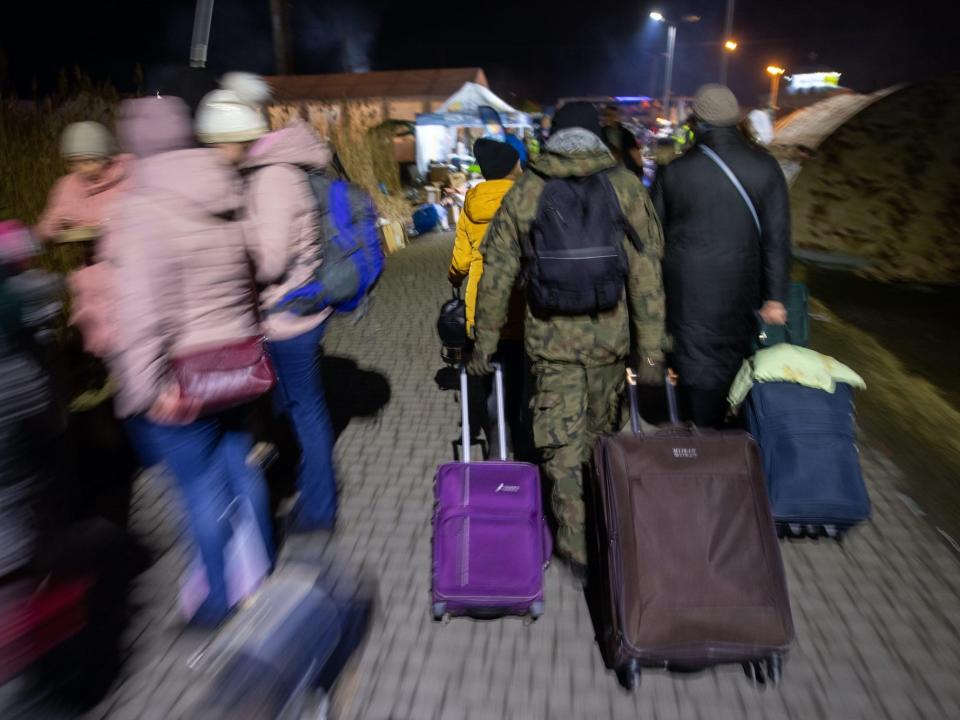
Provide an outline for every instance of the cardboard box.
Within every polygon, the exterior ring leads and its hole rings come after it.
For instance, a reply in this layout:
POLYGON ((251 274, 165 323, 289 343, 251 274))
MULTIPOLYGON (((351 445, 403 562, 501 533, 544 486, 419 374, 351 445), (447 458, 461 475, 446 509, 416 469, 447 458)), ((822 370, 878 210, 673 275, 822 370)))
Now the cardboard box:
POLYGON ((406 246, 406 233, 401 223, 397 222, 389 222, 380 226, 381 241, 385 254, 389 255, 394 253, 406 246))
POLYGON ((439 187, 443 187, 449 184, 450 170, 445 166, 433 166, 429 168, 428 175, 428 183, 439 187))

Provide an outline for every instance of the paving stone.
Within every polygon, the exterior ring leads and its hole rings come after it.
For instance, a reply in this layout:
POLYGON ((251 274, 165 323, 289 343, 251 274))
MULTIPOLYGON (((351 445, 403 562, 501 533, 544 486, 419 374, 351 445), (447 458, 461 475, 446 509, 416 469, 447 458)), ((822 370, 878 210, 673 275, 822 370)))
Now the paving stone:
MULTIPOLYGON (((336 459, 341 487, 341 518, 330 548, 378 575, 380 605, 369 642, 358 662, 356 694, 339 720, 565 720, 762 718, 766 720, 956 718, 960 710, 960 564, 935 531, 910 512, 896 495, 903 482, 895 465, 863 439, 861 459, 874 507, 873 521, 851 533, 843 543, 786 542, 782 547, 798 635, 779 690, 754 691, 738 668, 724 668, 694 676, 674 676, 658 670, 645 671, 641 688, 631 695, 618 688, 615 677, 603 667, 582 593, 557 566, 547 570, 547 615, 530 627, 516 621, 434 623, 428 618, 433 476, 437 465, 450 459, 460 413, 453 393, 440 393, 432 378, 441 364, 434 326, 437 310, 450 294, 445 279, 451 244, 450 236, 426 236, 390 258, 367 317, 354 325, 348 320, 333 320, 325 344, 326 354, 355 361, 361 370, 381 374, 390 384, 391 400, 373 417, 352 419, 337 443, 336 459)), ((138 579, 134 594, 141 604, 125 637, 131 648, 123 682, 85 718, 133 719, 180 715, 195 690, 196 675, 185 668, 204 636, 182 639, 176 610, 179 576, 190 553, 175 491, 162 471, 145 472, 135 485, 131 526, 155 555, 156 563, 138 579)), ((0 717, 6 718, 3 702, 15 691, 0 693, 0 717)))

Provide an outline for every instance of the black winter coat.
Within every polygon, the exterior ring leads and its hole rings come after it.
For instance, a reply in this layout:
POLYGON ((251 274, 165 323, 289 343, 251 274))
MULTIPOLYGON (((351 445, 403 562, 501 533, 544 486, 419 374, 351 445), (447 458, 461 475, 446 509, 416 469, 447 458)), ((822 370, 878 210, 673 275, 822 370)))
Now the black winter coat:
POLYGON ((746 203, 724 172, 704 153, 695 147, 660 171, 653 189, 653 201, 663 226, 665 241, 663 272, 667 309, 667 326, 674 339, 675 366, 683 384, 696 388, 721 389, 729 386, 750 349, 751 341, 757 330, 756 312, 766 300, 784 301, 788 289, 791 254, 789 199, 785 178, 776 160, 766 151, 749 143, 736 128, 714 128, 700 135, 697 142, 713 149, 739 178, 757 210, 762 231, 760 236, 746 203))

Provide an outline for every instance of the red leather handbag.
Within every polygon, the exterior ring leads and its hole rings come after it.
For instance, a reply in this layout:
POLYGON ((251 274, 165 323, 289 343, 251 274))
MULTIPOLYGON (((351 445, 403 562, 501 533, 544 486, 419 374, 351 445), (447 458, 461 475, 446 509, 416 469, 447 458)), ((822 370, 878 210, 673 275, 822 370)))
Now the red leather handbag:
POLYGON ((235 343, 193 353, 175 358, 173 362, 174 374, 179 384, 182 398, 200 403, 202 416, 252 402, 272 389, 276 381, 276 375, 267 351, 265 339, 261 337, 251 337, 235 343))

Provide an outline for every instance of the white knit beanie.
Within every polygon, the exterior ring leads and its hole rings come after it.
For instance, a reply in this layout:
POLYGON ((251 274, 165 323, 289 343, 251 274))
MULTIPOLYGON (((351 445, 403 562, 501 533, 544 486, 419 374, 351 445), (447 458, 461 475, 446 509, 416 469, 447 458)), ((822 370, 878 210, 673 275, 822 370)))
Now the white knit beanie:
POLYGON ((210 92, 203 98, 197 111, 195 123, 197 137, 205 144, 247 142, 257 139, 270 131, 262 105, 270 100, 270 88, 261 76, 248 73, 234 72, 225 75, 220 81, 221 89, 210 92))
POLYGON ((109 158, 114 152, 114 141, 108 129, 99 123, 91 121, 72 123, 62 132, 60 147, 63 158, 109 158))

